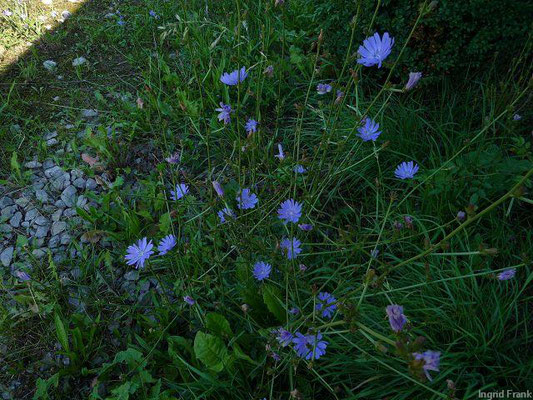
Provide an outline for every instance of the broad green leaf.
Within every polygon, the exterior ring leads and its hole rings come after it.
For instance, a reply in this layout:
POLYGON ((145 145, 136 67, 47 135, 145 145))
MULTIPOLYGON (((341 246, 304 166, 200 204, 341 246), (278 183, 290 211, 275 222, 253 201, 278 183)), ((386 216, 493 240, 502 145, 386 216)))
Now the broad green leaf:
POLYGON ((229 336, 233 335, 233 334, 228 321, 223 315, 214 312, 206 314, 206 326, 211 332, 220 336, 229 336))
POLYGON ((280 290, 272 286, 265 286, 263 292, 263 300, 267 307, 270 312, 281 322, 286 322, 286 315, 285 310, 282 304, 280 290))
POLYGON ((56 329, 56 333, 59 341, 65 351, 70 351, 69 346, 67 334, 65 330, 64 325, 58 313, 56 312, 54 316, 56 329))
POLYGON ((194 343, 194 350, 196 357, 210 369, 216 372, 222 371, 228 359, 228 351, 223 341, 218 337, 199 331, 196 335, 194 343))

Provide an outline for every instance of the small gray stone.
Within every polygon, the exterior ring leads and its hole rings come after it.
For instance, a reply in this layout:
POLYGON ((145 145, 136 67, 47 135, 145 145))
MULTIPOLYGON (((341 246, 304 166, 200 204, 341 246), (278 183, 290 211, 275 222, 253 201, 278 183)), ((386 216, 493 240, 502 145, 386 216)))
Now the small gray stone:
POLYGON ((93 109, 86 109, 82 111, 82 116, 85 118, 93 118, 98 116, 98 111, 97 111, 93 109))
POLYGON ((59 234, 65 230, 67 226, 67 223, 63 221, 57 221, 52 224, 51 233, 54 236, 59 234))
POLYGON ((66 205, 65 204, 62 200, 58 200, 53 204, 58 208, 65 208, 66 205))
MULTIPOLYGON (((8 224, 0 224, 0 233, 6 234, 10 234, 13 230, 13 228, 8 224)), ((4 239, 7 239, 5 236, 4 239)))
POLYGON ((2 218, 9 219, 14 215, 17 210, 17 206, 13 205, 14 206, 9 206, 2 209, 0 213, 2 218))
POLYGON ((43 238, 47 236, 49 228, 49 226, 39 226, 36 231, 35 233, 35 237, 38 238, 43 238))
POLYGON ((10 220, 10 225, 15 228, 18 228, 20 225, 22 218, 22 213, 20 212, 16 212, 10 220))
POLYGON ((43 258, 46 254, 46 250, 44 249, 36 249, 32 251, 32 255, 37 259, 39 259, 43 258))
POLYGON ((76 215, 78 215, 77 214, 76 210, 72 208, 69 208, 65 210, 63 214, 65 218, 70 218, 76 215))
POLYGON ((124 279, 128 280, 129 281, 136 281, 139 277, 139 272, 136 270, 130 270, 124 275, 124 279))
POLYGON ((42 167, 42 163, 41 163, 37 161, 31 161, 24 164, 24 167, 30 169, 34 169, 42 167))
POLYGON ((69 232, 65 232, 61 234, 60 241, 61 245, 65 245, 70 244, 70 243, 72 240, 71 236, 67 233, 69 232))
POLYGON ((15 202, 17 205, 23 208, 27 206, 29 204, 30 200, 26 197, 19 197, 15 202))
POLYGON ((48 247, 54 249, 58 247, 60 243, 60 236, 58 235, 51 237, 48 243, 48 247))
POLYGON ((67 207, 71 207, 75 205, 76 199, 75 199, 77 191, 75 187, 71 185, 64 189, 64 190, 61 194, 61 198, 67 207))
POLYGON ((56 178, 62 175, 63 175, 63 170, 58 166, 56 165, 52 167, 45 170, 44 173, 45 177, 49 178, 56 178))
POLYGON ((59 221, 63 213, 63 209, 58 209, 53 213, 51 218, 53 222, 59 221))
POLYGON ((47 133, 44 137, 45 140, 49 140, 58 136, 58 135, 57 131, 55 131, 47 133))
POLYGON ((10 206, 14 204, 13 200, 10 197, 6 196, 5 196, 0 199, 0 209, 2 209, 8 206, 10 206))
POLYGON ((46 141, 47 146, 51 147, 54 146, 59 143, 57 139, 54 138, 46 141))
POLYGON ((83 172, 81 170, 77 169, 74 169, 70 171, 72 178, 73 179, 79 178, 83 177, 83 172))
POLYGON ((90 178, 86 180, 86 189, 89 190, 93 190, 97 188, 97 183, 94 179, 90 178))
POLYGON ((44 246, 45 240, 44 238, 33 238, 32 243, 32 245, 39 248, 44 246))
POLYGON ((80 208, 87 209, 87 203, 88 201, 86 197, 82 195, 77 199, 76 205, 80 208))
POLYGON ((39 211, 35 208, 31 208, 31 209, 26 211, 25 220, 26 221, 30 221, 34 220, 38 215, 39 217, 39 211))
POLYGON ((37 200, 43 203, 49 202, 48 201, 48 195, 45 190, 41 189, 39 189, 35 191, 35 196, 37 200))
POLYGON ((49 220, 45 217, 43 216, 39 216, 35 218, 34 223, 35 224, 40 226, 44 226, 49 224, 49 220))
POLYGON ((80 177, 78 178, 77 178, 73 181, 73 185, 80 189, 84 189, 86 185, 86 180, 80 177))
POLYGON ((53 256, 53 259, 54 263, 59 264, 63 262, 66 258, 67 257, 63 254, 59 253, 53 256))
POLYGON ((4 267, 9 267, 11 263, 13 256, 14 248, 15 247, 11 246, 7 248, 0 254, 0 261, 4 267))
POLYGON ((21 226, 24 228, 28 228, 30 225, 31 224, 27 221, 25 221, 21 223, 21 226))
POLYGON ((51 185, 53 189, 57 191, 61 191, 63 190, 70 185, 70 177, 68 173, 67 173, 58 177, 51 182, 51 185))
POLYGON ((43 169, 48 170, 46 169, 52 168, 55 164, 53 160, 52 159, 48 159, 44 161, 43 165, 43 169))

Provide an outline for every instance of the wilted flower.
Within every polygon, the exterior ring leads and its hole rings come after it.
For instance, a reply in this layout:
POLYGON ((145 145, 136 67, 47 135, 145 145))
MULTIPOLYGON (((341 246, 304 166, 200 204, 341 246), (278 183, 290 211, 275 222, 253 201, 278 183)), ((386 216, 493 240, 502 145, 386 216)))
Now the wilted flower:
POLYGON ((407 321, 406 317, 403 313, 403 307, 399 305, 390 305, 386 307, 386 312, 389 318, 389 322, 392 330, 396 332, 400 332, 407 321))
POLYGON ((156 19, 158 19, 159 18, 157 14, 154 10, 150 10, 149 13, 150 16, 156 19))
POLYGON ((291 342, 293 338, 293 335, 288 331, 283 328, 278 329, 273 332, 277 333, 276 337, 277 341, 281 344, 282 348, 288 346, 291 342))
POLYGON ((177 152, 173 154, 166 158, 165 159, 168 163, 173 164, 177 164, 180 160, 181 156, 180 158, 179 152, 178 154, 177 152))
POLYGON ((361 137, 364 142, 371 141, 376 141, 382 132, 383 131, 379 131, 379 124, 370 118, 366 117, 364 121, 364 126, 359 127, 358 130, 359 134, 357 136, 361 137))
POLYGON ((184 302, 185 302, 191 306, 195 304, 196 302, 191 296, 187 295, 183 297, 184 302))
POLYGON ((463 211, 459 211, 457 214, 457 219, 460 221, 464 220, 466 216, 466 213, 463 211))
POLYGON ((299 264, 299 269, 301 272, 305 272, 307 270, 307 266, 304 264, 299 264))
POLYGON ((311 231, 313 229, 313 225, 311 224, 299 224, 298 227, 303 231, 311 231))
POLYGON ((318 84, 316 89, 318 94, 322 95, 327 93, 331 92, 332 88, 332 86, 328 84, 324 84, 320 83, 321 84, 318 84))
POLYGON ((294 307, 290 309, 289 312, 290 314, 295 315, 299 314, 300 310, 298 308, 294 307))
POLYGON ((253 275, 258 281, 262 281, 268 278, 271 272, 272 266, 269 264, 261 261, 254 264, 253 275))
POLYGON ((78 57, 73 60, 72 64, 74 67, 82 65, 86 63, 88 61, 83 57, 78 57))
POLYGON ((262 72, 270 78, 273 76, 274 69, 273 65, 268 65, 270 66, 266 67, 264 71, 262 72))
POLYGON ((220 121, 224 121, 224 124, 229 124, 231 121, 231 113, 234 112, 231 107, 230 105, 225 104, 222 102, 220 102, 220 108, 217 108, 214 110, 219 112, 218 116, 218 120, 220 121))
POLYGON ((160 255, 164 255, 174 248, 177 243, 176 238, 173 234, 169 234, 168 236, 164 237, 161 241, 158 246, 158 250, 160 255))
POLYGON ((297 165, 293 168, 293 171, 296 173, 302 174, 308 171, 301 165, 299 164, 297 165))
POLYGON ((410 216, 406 215, 405 217, 404 215, 404 220, 406 224, 407 224, 409 228, 411 228, 413 223, 413 218, 410 216))
POLYGON ((367 38, 359 48, 358 53, 360 57, 357 62, 367 67, 369 67, 377 64, 380 69, 383 62, 387 58, 390 53, 395 40, 389 36, 388 32, 385 32, 382 38, 380 36, 377 32, 372 36, 367 38))
POLYGON ((297 255, 301 253, 302 249, 300 248, 301 244, 301 243, 297 238, 287 239, 289 238, 285 238, 280 242, 280 246, 282 250, 286 255, 289 260, 296 259, 297 255))
POLYGON ((152 240, 148 241, 146 237, 139 240, 136 244, 130 245, 127 249, 127 253, 125 257, 126 263, 129 265, 135 265, 136 269, 140 268, 144 268, 144 264, 149 257, 154 253, 152 249, 153 245, 152 240))
POLYGON ((398 221, 394 221, 393 225, 395 229, 400 230, 403 228, 403 224, 402 223, 398 221))
POLYGON ((273 352, 269 355, 276 361, 280 361, 281 359, 281 358, 278 353, 274 352, 273 352))
POLYGON ((123 26, 125 25, 125 21, 122 16, 119 16, 119 18, 117 22, 117 23, 119 26, 123 26))
POLYGON ((379 254, 379 249, 376 248, 376 249, 371 250, 370 254, 372 258, 377 258, 379 254))
POLYGON ((312 334, 306 335, 297 332, 293 340, 295 350, 299 357, 309 360, 316 360, 326 353, 328 342, 322 340, 322 334, 319 332, 315 335, 312 334))
POLYGON ((223 197, 224 195, 224 191, 221 185, 218 181, 212 181, 212 185, 214 189, 218 195, 218 196, 223 197))
POLYGON ((423 360, 424 364, 423 369, 427 378, 431 381, 432 379, 428 371, 434 371, 439 372, 440 354, 442 353, 438 352, 429 350, 422 353, 413 353, 415 360, 423 360))
POLYGON ((317 297, 319 300, 315 306, 315 310, 319 311, 323 310, 321 314, 323 318, 332 318, 333 314, 337 308, 336 304, 337 300, 334 296, 327 292, 320 292, 317 297))
POLYGON ((251 189, 243 189, 240 195, 237 195, 236 200, 238 203, 238 208, 243 210, 248 209, 253 209, 256 205, 258 201, 258 199, 256 195, 249 190, 251 189))
POLYGON ((29 280, 31 279, 28 273, 27 273, 23 271, 19 270, 15 272, 15 276, 19 279, 24 282, 29 280))
POLYGON ((173 190, 170 191, 171 196, 171 200, 177 201, 178 200, 182 198, 187 194, 189 193, 189 186, 183 183, 181 183, 176 185, 175 191, 173 190))
POLYGON ((410 72, 408 81, 405 87, 406 92, 407 91, 410 90, 415 87, 418 83, 422 76, 422 73, 420 72, 410 72))
POLYGON ((513 119, 514 121, 518 121, 522 119, 521 115, 517 114, 514 114, 513 119))
POLYGON ((249 134, 254 133, 257 131, 257 127, 258 123, 256 120, 249 118, 245 125, 246 132, 249 134))
POLYGON ((56 68, 57 64, 55 61, 51 60, 47 60, 43 62, 43 66, 46 70, 51 71, 52 71, 56 68))
POLYGON ((338 90, 337 89, 336 94, 335 104, 339 104, 343 98, 344 96, 344 92, 340 91, 342 90, 338 90))
POLYGON ((235 70, 230 73, 223 73, 220 79, 221 82, 229 86, 234 86, 244 81, 248 75, 244 66, 239 70, 235 70))
POLYGON ((286 159, 285 158, 285 157, 282 146, 281 144, 278 144, 278 154, 274 156, 280 160, 286 159))
POLYGON ((221 223, 225 223, 227 217, 232 218, 236 218, 235 212, 231 209, 227 207, 225 207, 217 213, 221 223))
POLYGON ((286 223, 290 222, 297 223, 301 216, 302 206, 301 204, 297 202, 292 199, 290 199, 283 202, 278 210, 278 217, 286 223))
POLYGON ((410 162, 403 162, 397 166, 396 170, 395 171, 395 176, 398 178, 403 180, 413 178, 416 173, 418 172, 419 168, 419 166, 415 163, 412 161, 408 161, 410 162))
POLYGON ((515 268, 511 268, 503 271, 497 276, 498 280, 502 281, 511 279, 515 276, 516 272, 516 270, 515 268))
POLYGON ((7 10, 3 10, 2 13, 4 16, 9 17, 13 14, 10 10, 6 9, 7 10))

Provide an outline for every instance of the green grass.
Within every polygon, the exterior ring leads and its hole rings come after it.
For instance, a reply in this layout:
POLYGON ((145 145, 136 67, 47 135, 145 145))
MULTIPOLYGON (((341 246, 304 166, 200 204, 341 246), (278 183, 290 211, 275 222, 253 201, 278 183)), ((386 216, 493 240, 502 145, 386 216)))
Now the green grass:
MULTIPOLYGON (((401 82, 385 83, 374 68, 356 67, 356 42, 342 65, 335 65, 315 32, 287 21, 287 9, 269 2, 215 1, 124 1, 118 4, 126 24, 119 27, 117 17, 103 18, 114 9, 111 1, 91 1, 16 62, 3 74, 0 119, 3 177, 8 188, 17 188, 9 162, 14 151, 21 161, 35 154, 44 160, 49 154, 40 137, 47 129, 54 129, 77 150, 61 161, 90 170, 79 157, 83 153, 99 158, 112 184, 97 200, 99 206, 81 215, 87 222, 85 234, 96 239, 84 244, 80 261, 34 264, 30 283, 20 283, 4 270, 0 311, 0 342, 6 349, 0 375, 4 392, 15 379, 23 383, 11 393, 13 398, 170 399, 286 399, 290 397, 346 399, 477 399, 479 390, 527 390, 532 384, 531 265, 531 174, 533 170, 530 130, 529 40, 511 67, 499 65, 478 75, 448 78, 403 94, 401 82), (178 247, 165 257, 152 257, 129 293, 123 286, 123 274, 132 269, 123 262, 126 247, 144 236, 158 240, 172 232, 178 239, 178 247), (300 332, 319 329, 328 343, 326 355, 313 362, 301 360, 290 347, 280 348, 270 331, 281 326, 300 332), (279 204, 290 197, 303 203, 303 221, 315 225, 308 234, 276 220, 279 204), (441 352, 440 372, 432 372, 433 381, 426 380, 409 353, 429 349, 441 352), (100 110, 100 118, 85 139, 74 138, 64 127, 67 122, 86 129, 79 113, 87 108, 100 110), (361 141, 355 134, 361 117, 368 114, 380 123, 383 133, 375 143, 361 141), (410 327, 399 336, 391 331, 384 309, 389 304, 402 304, 410 327), (332 292, 340 309, 330 321, 313 311, 317 292, 332 292), (290 262, 277 249, 282 237, 295 236, 303 242, 303 253, 290 262), (251 74, 241 86, 228 88, 218 80, 221 74, 245 65, 251 74), (251 186, 260 199, 257 207, 243 212, 236 209, 235 194, 251 186), (394 167, 404 160, 415 160, 421 168, 413 181, 394 179, 394 167), (257 283, 250 274, 254 261, 270 262, 274 270, 268 283, 257 283), (215 109, 222 100, 236 110, 228 127, 217 121, 215 109), (169 201, 169 189, 183 181, 190 186, 191 194, 179 202, 169 201), (228 204, 239 218, 221 226, 215 213, 228 204), (515 279, 500 283, 494 275, 512 266, 518 270, 515 279), (251 116, 260 122, 258 132, 247 138, 243 123, 251 116), (46 59, 58 61, 59 80, 41 67, 46 59), (332 94, 317 96, 316 83, 334 81, 332 94), (85 312, 76 311, 68 299, 78 292, 85 303, 85 312), (60 278, 76 265, 82 272, 77 281, 60 278), (215 179, 224 185, 225 198, 218 198, 210 183, 215 179), (163 159, 176 151, 182 154, 179 165, 168 165, 163 159), (78 56, 87 57, 89 64, 76 71, 70 64, 78 56), (47 353, 68 357, 69 361, 44 362, 47 353), (282 162, 274 157, 281 142, 287 156, 282 162), (466 222, 455 219, 459 209, 469 212, 466 222), (307 174, 293 173, 294 164, 304 164, 307 174), (335 102, 335 89, 347 92, 340 103, 335 102), (186 294, 197 300, 193 307, 181 301, 186 294), (272 78, 262 72, 269 64, 275 66, 272 78), (150 288, 141 300, 137 295, 147 284, 150 288), (302 312, 294 317, 288 311, 297 306, 302 312), (404 216, 412 216, 412 227, 406 227, 404 216), (270 356, 274 350, 282 357, 278 363, 270 356), (155 10, 160 19, 150 18, 148 10, 155 10), (373 249, 381 250, 375 259, 369 256, 373 249)), ((403 44, 398 42, 384 70, 392 68, 403 44)), ((287 2, 293 13, 299 2, 287 2)), ((16 41, 14 32, 5 42, 16 41)))

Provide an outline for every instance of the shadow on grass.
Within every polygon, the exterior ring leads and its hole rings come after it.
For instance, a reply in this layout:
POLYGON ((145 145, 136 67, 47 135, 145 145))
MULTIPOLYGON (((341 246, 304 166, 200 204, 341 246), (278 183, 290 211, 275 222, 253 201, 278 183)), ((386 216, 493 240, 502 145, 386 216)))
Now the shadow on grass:
POLYGON ((122 18, 109 0, 72 2, 65 0, 53 0, 51 5, 45 5, 39 0, 28 0, 20 2, 0 0, 0 26, 2 33, 0 40, 0 176, 4 178, 9 175, 9 165, 13 152, 17 153, 19 161, 24 160, 26 153, 47 152, 43 137, 48 130, 56 130, 61 135, 65 125, 76 125, 84 109, 97 109, 105 103, 98 94, 135 88, 135 72, 127 60, 127 27, 119 25, 122 18), (55 68, 48 71, 42 63, 50 59, 56 63, 55 68), (77 67, 73 66, 73 60, 83 56, 87 62, 77 67))

